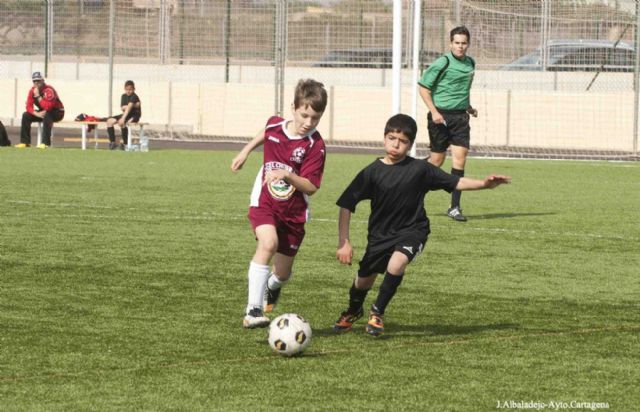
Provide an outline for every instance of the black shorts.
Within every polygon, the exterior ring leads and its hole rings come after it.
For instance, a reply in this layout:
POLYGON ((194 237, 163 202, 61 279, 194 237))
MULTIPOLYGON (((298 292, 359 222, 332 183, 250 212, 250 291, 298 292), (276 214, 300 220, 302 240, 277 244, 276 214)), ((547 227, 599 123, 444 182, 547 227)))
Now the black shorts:
POLYGON ((421 253, 427 241, 427 237, 423 235, 408 235, 374 245, 368 244, 365 253, 359 263, 358 277, 367 277, 374 274, 385 273, 392 254, 396 251, 403 253, 411 262, 421 253))
MULTIPOLYGON (((125 123, 130 123, 128 122, 136 123, 139 121, 140 117, 139 115, 130 113, 131 114, 128 114, 126 120, 125 118, 125 123)), ((122 118, 123 114, 112 116, 115 120, 119 120, 122 118)))
POLYGON ((450 145, 461 146, 468 149, 470 146, 470 127, 469 123, 470 115, 464 111, 459 110, 455 111, 438 110, 445 119, 446 125, 433 123, 431 112, 428 115, 428 129, 430 141, 430 151, 437 153, 444 153, 450 145))

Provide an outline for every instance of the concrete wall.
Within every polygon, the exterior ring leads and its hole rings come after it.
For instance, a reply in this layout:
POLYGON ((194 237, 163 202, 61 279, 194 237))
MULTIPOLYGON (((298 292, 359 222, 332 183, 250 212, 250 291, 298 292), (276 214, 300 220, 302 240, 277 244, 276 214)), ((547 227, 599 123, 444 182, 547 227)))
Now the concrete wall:
MULTIPOLYGON (((603 74, 591 91, 583 91, 594 75, 585 73, 564 77, 554 73, 537 73, 478 71, 472 93, 472 102, 481 115, 471 123, 473 144, 504 145, 550 148, 633 151, 633 93, 630 87, 631 74, 603 74)), ((242 82, 225 83, 209 80, 207 73, 195 73, 193 66, 175 73, 171 80, 156 79, 153 75, 145 75, 140 66, 120 67, 118 80, 114 81, 113 102, 108 102, 108 76, 103 65, 78 64, 52 65, 50 73, 60 73, 59 77, 51 76, 46 80, 57 89, 66 107, 66 121, 72 120, 79 112, 103 117, 109 115, 109 104, 117 114, 125 78, 136 79, 136 90, 143 103, 143 118, 153 129, 198 134, 237 137, 253 137, 274 110, 275 92, 273 82, 273 68, 234 68, 234 76, 242 82), (184 80, 187 72, 192 76, 190 81, 184 80), (248 77, 265 81, 249 82, 248 77)), ((382 138, 384 125, 391 112, 391 92, 387 70, 288 68, 285 92, 285 117, 289 114, 295 81, 301 77, 314 77, 326 83, 330 96, 330 104, 319 128, 327 140, 354 141, 376 141, 382 138)), ((31 84, 30 74, 19 77, 0 77, 0 118, 7 124, 18 125, 31 84)), ((411 113, 411 74, 405 72, 402 99, 403 112, 411 113)), ((425 105, 419 100, 418 109, 419 141, 427 141, 425 105)), ((14 62, 10 67, 5 65, 5 72, 40 70, 27 62, 14 62)), ((172 73, 163 66, 154 66, 154 72, 163 71, 162 78, 172 73)))

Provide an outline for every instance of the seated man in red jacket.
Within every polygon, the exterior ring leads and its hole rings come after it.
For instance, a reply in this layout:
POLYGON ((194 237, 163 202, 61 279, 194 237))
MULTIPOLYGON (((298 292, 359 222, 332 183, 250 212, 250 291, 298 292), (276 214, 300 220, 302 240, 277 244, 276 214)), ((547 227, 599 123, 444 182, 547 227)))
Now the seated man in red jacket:
POLYGON ((17 148, 23 148, 31 146, 31 122, 43 122, 44 127, 42 139, 42 143, 37 147, 45 149, 51 145, 51 130, 54 122, 58 122, 64 118, 64 107, 55 90, 49 85, 45 84, 44 79, 39 71, 32 74, 33 86, 29 91, 26 104, 26 112, 23 112, 20 135, 21 143, 15 146, 17 148))

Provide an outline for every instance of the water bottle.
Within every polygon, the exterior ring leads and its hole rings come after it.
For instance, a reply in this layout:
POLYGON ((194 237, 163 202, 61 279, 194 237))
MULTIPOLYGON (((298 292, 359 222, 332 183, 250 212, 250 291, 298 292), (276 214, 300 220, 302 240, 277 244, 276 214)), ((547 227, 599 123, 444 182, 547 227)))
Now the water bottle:
POLYGON ((148 152, 149 150, 149 143, 148 138, 146 135, 142 134, 140 137, 140 151, 143 152, 148 152))

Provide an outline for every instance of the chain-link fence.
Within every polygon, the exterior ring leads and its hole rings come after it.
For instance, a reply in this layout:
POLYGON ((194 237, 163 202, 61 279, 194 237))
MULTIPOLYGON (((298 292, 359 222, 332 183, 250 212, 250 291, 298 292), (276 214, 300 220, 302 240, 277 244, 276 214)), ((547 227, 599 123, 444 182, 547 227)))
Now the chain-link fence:
MULTIPOLYGON (((300 77, 312 77, 326 83, 331 101, 320 128, 326 138, 336 144, 378 142, 391 106, 391 70, 393 30, 393 2, 377 0, 290 1, 280 0, 5 0, 0 3, 0 118, 11 120, 18 118, 31 70, 42 70, 60 92, 72 114, 93 111, 104 114, 116 106, 124 79, 135 79, 145 108, 145 120, 157 126, 159 136, 174 138, 212 138, 243 139, 253 135, 265 118, 276 111, 287 114, 293 86, 300 77), (99 89, 98 98, 86 99, 85 88, 99 89)), ((472 143, 490 153, 591 153, 638 156, 638 3, 633 0, 518 0, 428 0, 403 2, 402 112, 412 112, 410 97, 417 80, 411 70, 413 31, 418 30, 420 67, 424 67, 449 48, 449 31, 460 23, 472 30, 470 54, 477 61, 472 100, 481 115, 472 122, 472 143), (416 5, 421 9, 421 27, 414 27, 412 18, 416 5)), ((426 145, 426 109, 420 101, 417 109, 420 131, 418 145, 426 145)))

